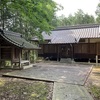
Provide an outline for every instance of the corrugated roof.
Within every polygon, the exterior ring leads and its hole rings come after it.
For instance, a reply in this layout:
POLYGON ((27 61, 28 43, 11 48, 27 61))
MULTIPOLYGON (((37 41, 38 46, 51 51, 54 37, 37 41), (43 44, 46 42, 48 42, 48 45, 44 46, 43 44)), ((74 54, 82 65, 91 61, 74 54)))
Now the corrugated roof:
POLYGON ((4 39, 13 44, 21 48, 28 49, 39 49, 37 46, 30 43, 24 39, 20 33, 17 33, 9 31, 5 31, 1 30, 0 34, 4 39))

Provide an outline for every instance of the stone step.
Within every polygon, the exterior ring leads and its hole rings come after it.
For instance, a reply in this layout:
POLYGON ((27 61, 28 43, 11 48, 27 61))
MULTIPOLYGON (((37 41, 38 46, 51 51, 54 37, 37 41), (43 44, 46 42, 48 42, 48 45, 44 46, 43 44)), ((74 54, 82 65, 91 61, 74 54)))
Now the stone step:
POLYGON ((23 69, 28 69, 29 68, 37 66, 34 64, 29 64, 31 65, 27 65, 23 66, 23 69))
POLYGON ((60 62, 65 63, 72 63, 73 60, 70 58, 61 58, 60 62))

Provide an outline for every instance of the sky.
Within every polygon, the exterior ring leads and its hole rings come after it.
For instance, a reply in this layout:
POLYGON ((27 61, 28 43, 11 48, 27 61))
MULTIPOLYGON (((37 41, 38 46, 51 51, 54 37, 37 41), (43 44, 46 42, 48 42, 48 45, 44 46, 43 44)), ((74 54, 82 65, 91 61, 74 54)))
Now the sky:
POLYGON ((60 4, 65 8, 61 11, 58 11, 57 14, 57 16, 61 16, 62 14, 66 16, 66 18, 69 14, 73 14, 79 10, 77 9, 82 9, 84 13, 88 13, 90 15, 96 16, 95 13, 97 6, 100 1, 100 0, 53 0, 59 4, 60 4))

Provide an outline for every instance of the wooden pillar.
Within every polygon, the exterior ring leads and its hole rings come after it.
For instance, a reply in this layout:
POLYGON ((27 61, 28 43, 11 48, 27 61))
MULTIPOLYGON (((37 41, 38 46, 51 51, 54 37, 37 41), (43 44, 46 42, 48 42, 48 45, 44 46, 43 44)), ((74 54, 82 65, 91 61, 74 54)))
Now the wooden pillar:
POLYGON ((29 65, 30 63, 30 50, 28 50, 28 55, 29 65))
POLYGON ((57 61, 61 60, 59 59, 60 57, 59 52, 60 54, 59 49, 59 45, 57 45, 57 61))
POLYGON ((21 66, 22 54, 22 50, 20 48, 19 53, 19 68, 23 67, 21 66))
POLYGON ((70 49, 71 47, 70 51, 71 50, 70 54, 71 52, 71 58, 73 61, 73 50, 74 52, 73 48, 73 44, 70 44, 70 49))
POLYGON ((73 64, 74 61, 74 45, 72 44, 70 44, 71 48, 71 58, 73 64))
POLYGON ((45 48, 44 44, 41 44, 43 56, 43 58, 45 58, 44 55, 44 51, 45 50, 44 46, 45 48))
POLYGON ((14 47, 12 47, 11 50, 11 66, 13 69, 13 65, 14 53, 14 47))
POLYGON ((90 39, 88 37, 88 43, 90 43, 90 39))
MULTIPOLYGON (((90 39, 88 39, 88 57, 90 54, 90 39)), ((90 63, 90 59, 89 57, 88 63, 90 63)))

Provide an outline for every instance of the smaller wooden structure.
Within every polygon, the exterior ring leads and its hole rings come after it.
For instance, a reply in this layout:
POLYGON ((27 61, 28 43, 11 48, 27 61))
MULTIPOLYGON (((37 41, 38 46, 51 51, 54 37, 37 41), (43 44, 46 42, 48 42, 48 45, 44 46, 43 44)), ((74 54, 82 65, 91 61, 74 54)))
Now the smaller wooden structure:
POLYGON ((11 66, 13 68, 17 67, 22 68, 23 64, 28 64, 29 66, 30 62, 30 50, 36 50, 40 48, 38 47, 37 46, 30 43, 25 40, 21 34, 9 31, 5 31, 0 29, 0 67, 11 66))

